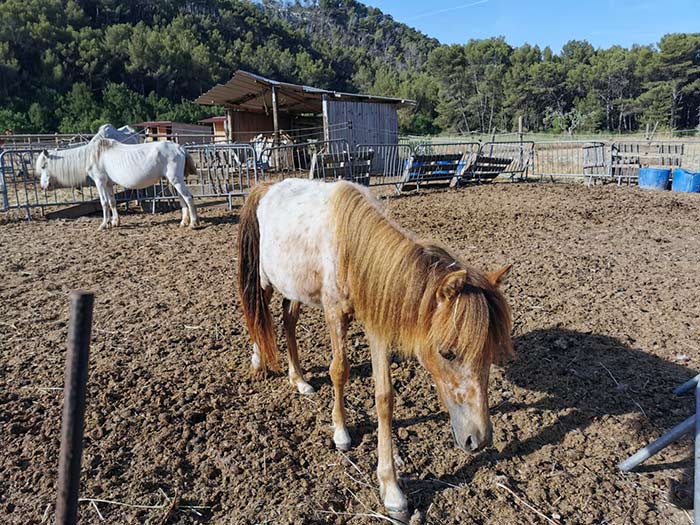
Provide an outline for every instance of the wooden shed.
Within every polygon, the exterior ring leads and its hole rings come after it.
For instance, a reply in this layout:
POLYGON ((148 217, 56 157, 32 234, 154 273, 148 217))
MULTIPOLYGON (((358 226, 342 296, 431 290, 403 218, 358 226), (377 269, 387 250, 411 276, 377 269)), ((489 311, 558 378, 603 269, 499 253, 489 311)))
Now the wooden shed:
POLYGON ((206 118, 198 121, 198 124, 211 125, 212 129, 213 142, 228 142, 228 131, 227 120, 226 116, 215 116, 213 117, 206 118))
POLYGON ((297 142, 305 142, 310 139, 331 140, 346 139, 352 149, 358 144, 398 144, 398 108, 416 105, 414 101, 405 99, 338 92, 307 86, 277 81, 240 70, 226 83, 215 86, 194 101, 200 105, 222 105, 225 109, 227 139, 232 142, 248 142, 259 134, 271 134, 279 141, 279 134, 283 131, 297 142))

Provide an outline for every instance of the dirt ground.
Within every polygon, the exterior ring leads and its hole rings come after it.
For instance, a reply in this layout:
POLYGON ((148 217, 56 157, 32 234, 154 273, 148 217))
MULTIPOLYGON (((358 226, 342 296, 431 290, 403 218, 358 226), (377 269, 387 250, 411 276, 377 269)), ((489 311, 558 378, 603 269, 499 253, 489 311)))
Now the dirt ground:
MULTIPOLYGON (((235 293, 237 212, 202 208, 203 227, 197 231, 178 228, 179 213, 123 216, 123 228, 98 233, 99 218, 28 222, 0 217, 0 520, 4 523, 49 523, 53 520, 69 290, 82 287, 96 292, 82 476, 81 497, 121 503, 80 503, 80 523, 382 523, 375 470, 376 423, 368 348, 359 325, 352 325, 348 341, 353 368, 346 394, 353 447, 347 454, 334 451, 331 438, 330 344, 319 311, 305 310, 299 328, 302 362, 317 393, 311 397, 299 396, 282 375, 255 382, 248 378, 249 349, 235 293)), ((692 400, 672 396, 670 390, 700 370, 698 322, 700 196, 642 192, 633 188, 546 184, 509 184, 424 192, 385 200, 390 215, 403 226, 452 246, 477 268, 494 269, 511 262, 515 265, 505 289, 514 313, 517 357, 503 368, 493 368, 489 389, 495 446, 470 457, 453 447, 449 424, 426 372, 413 361, 392 364, 397 400, 393 435, 404 464, 400 475, 415 513, 414 523, 546 523, 540 512, 553 523, 690 523, 691 447, 688 438, 655 457, 636 473, 620 474, 615 464, 692 413, 692 400)))

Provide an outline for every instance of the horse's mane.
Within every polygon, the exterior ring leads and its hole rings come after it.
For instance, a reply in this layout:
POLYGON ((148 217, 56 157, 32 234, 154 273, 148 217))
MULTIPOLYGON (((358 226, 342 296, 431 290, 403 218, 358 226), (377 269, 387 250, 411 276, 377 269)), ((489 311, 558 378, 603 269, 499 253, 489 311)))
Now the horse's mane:
POLYGON ((461 362, 479 363, 497 361, 512 351, 510 310, 504 296, 483 272, 466 266, 444 248, 434 243, 420 242, 392 222, 380 211, 378 201, 367 191, 349 183, 340 183, 333 195, 335 232, 339 248, 339 276, 341 285, 350 298, 355 315, 374 336, 406 353, 413 354, 421 347, 432 345, 441 351, 453 351, 461 362), (437 298, 446 285, 454 288, 454 295, 440 304, 437 298), (458 287, 453 285, 454 276, 458 277, 458 287))
POLYGON ((88 144, 70 149, 54 150, 49 151, 48 155, 44 154, 47 160, 47 169, 50 176, 55 180, 58 185, 66 187, 72 187, 77 186, 83 183, 87 177, 88 168, 97 162, 104 151, 113 145, 114 141, 96 135, 88 144))

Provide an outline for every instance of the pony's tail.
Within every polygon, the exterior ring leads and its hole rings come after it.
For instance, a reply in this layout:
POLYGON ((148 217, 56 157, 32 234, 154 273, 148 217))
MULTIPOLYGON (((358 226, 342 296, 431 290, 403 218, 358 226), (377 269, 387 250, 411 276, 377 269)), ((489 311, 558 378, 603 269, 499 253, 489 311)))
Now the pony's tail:
POLYGON ((251 190, 240 213, 238 286, 240 299, 246 324, 253 343, 258 347, 260 356, 261 366, 253 368, 253 373, 264 373, 269 369, 275 371, 279 371, 278 356, 278 351, 272 318, 269 307, 269 297, 261 285, 260 264, 260 233, 257 212, 259 202, 269 189, 269 185, 258 185, 251 190))
POLYGON ((185 175, 197 175, 197 170, 196 165, 191 155, 183 148, 185 156, 185 175))

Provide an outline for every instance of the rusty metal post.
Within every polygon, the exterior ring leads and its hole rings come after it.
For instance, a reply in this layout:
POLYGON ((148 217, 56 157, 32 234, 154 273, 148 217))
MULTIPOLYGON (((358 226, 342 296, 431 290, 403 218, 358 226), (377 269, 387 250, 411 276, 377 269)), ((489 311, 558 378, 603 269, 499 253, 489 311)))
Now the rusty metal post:
POLYGON ((70 294, 70 320, 65 374, 64 395, 58 480, 58 488, 56 510, 56 525, 72 525, 77 523, 78 500, 80 480, 80 470, 82 451, 86 389, 94 294, 82 291, 75 291, 70 294))

